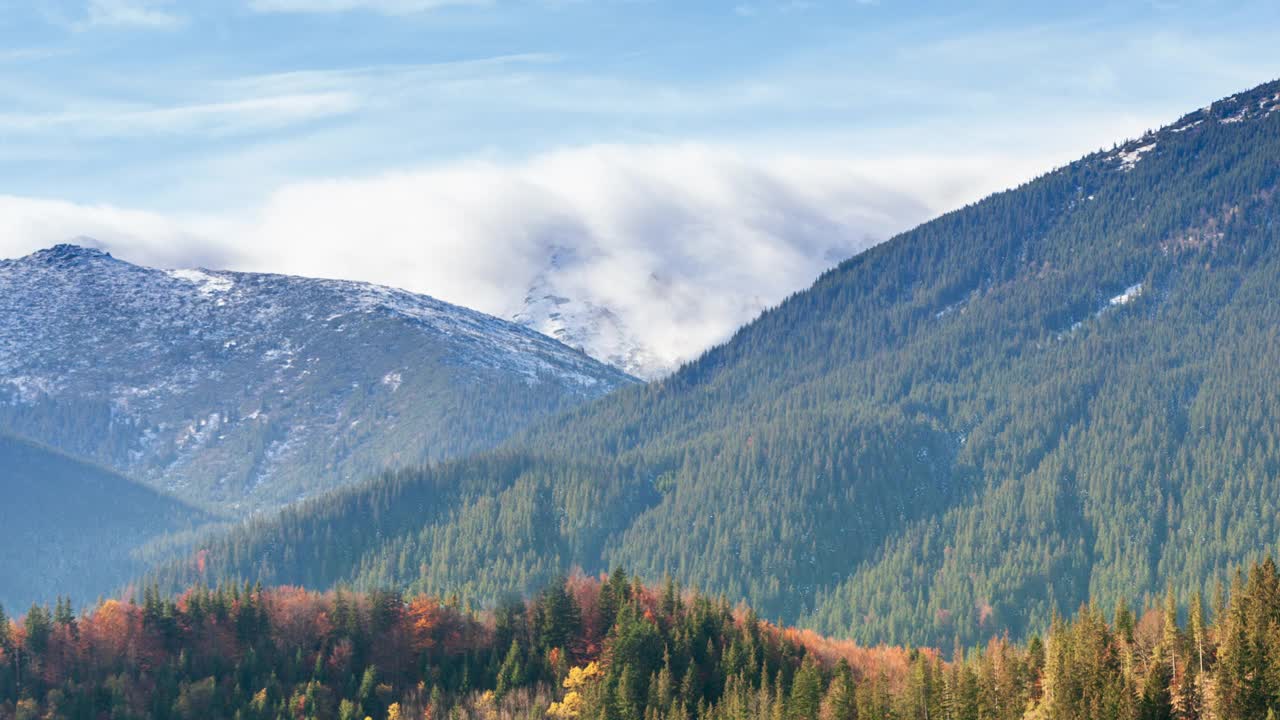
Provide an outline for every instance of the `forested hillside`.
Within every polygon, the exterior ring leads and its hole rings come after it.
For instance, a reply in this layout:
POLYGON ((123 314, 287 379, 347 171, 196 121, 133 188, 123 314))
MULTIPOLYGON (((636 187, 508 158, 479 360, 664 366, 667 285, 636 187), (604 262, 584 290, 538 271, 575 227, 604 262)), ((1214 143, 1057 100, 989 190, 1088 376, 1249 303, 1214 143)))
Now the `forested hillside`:
POLYGON ((166 535, 185 531, 209 521, 209 517, 175 500, 104 469, 81 462, 45 447, 0 433, 0 602, 12 608, 64 594, 86 601, 116 589, 147 567, 136 551, 146 543, 166 535))
POLYGON ((1052 616, 1092 598, 1104 609, 1162 594, 1168 581, 1184 598, 1210 584, 1234 563, 1257 557, 1280 539, 1280 364, 1280 161, 1280 84, 1272 83, 1197 111, 1162 129, 935 220, 849 260, 665 381, 617 393, 528 430, 496 454, 387 477, 212 540, 199 565, 187 557, 155 575, 169 589, 205 576, 326 587, 343 580, 364 588, 395 586, 492 602, 508 591, 529 591, 576 564, 590 572, 621 563, 651 581, 669 573, 683 583, 750 602, 764 614, 866 641, 971 645, 1008 630, 1017 638, 1049 626, 1052 616))
POLYGON ((527 601, 509 600, 491 612, 476 615, 452 601, 390 592, 316 594, 293 588, 193 588, 173 601, 148 590, 140 604, 110 600, 79 616, 60 600, 53 611, 37 605, 13 623, 0 611, 0 716, 19 718, 327 719, 386 718, 664 720, 1224 720, 1274 718, 1280 706, 1280 576, 1269 558, 1216 592, 1211 623, 1200 595, 1182 599, 1172 594, 1139 614, 1121 605, 1110 623, 1096 606, 1082 606, 1071 621, 1055 618, 1046 636, 1018 644, 999 639, 945 661, 937 651, 886 647, 868 648, 770 624, 724 601, 680 592, 670 583, 658 591, 633 581, 620 571, 600 580, 576 577, 552 584, 527 601))

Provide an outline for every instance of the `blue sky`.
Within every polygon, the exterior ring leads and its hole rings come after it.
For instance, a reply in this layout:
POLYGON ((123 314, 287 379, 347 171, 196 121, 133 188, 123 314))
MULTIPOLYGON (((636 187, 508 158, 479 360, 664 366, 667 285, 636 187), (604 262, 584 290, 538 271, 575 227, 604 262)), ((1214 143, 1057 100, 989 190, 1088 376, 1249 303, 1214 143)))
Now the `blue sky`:
MULTIPOLYGON (((652 277, 686 277, 690 301, 632 323, 664 326, 674 358, 706 345, 841 257, 926 219, 1280 74, 1280 11, 1276 2, 1126 1, 1102 3, 744 0, 721 2, 602 0, 0 0, 0 256, 14 256, 67 237, 86 234, 128 258, 160 265, 201 264, 347 277, 394 284, 509 316, 550 249, 565 244, 652 277), (756 258, 743 267, 723 258, 725 252, 756 258)), ((642 294, 604 299, 615 305, 656 301, 642 294)), ((609 294, 579 278, 579 293, 609 294)), ((619 278, 592 266, 613 287, 619 278)))
POLYGON ((585 143, 703 141, 854 155, 896 148, 937 153, 1039 144, 1045 154, 1103 143, 1106 131, 1136 128, 1271 77, 1280 59, 1280 12, 1274 2, 964 3, 762 0, 731 2, 649 2, 642 0, 192 0, 2 0, 0 15, 0 131, 11 138, 0 151, 0 187, 9 193, 177 210, 219 210, 250 202, 279 183, 300 178, 380 172, 481 153, 512 157, 585 143))

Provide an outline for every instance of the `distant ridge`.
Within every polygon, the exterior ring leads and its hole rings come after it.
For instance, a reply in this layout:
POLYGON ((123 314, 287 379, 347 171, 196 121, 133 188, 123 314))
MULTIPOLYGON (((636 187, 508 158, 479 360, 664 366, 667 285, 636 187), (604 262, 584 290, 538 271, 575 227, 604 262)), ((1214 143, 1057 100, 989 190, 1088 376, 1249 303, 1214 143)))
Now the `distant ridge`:
POLYGON ((24 611, 31 603, 65 595, 83 603, 118 589, 146 566, 134 553, 142 546, 167 534, 192 529, 211 520, 210 516, 105 469, 75 459, 37 443, 0 433, 0 578, 0 605, 14 612, 24 611))
POLYGON ((351 482, 382 468, 437 460, 491 446, 532 420, 635 382, 631 377, 524 327, 419 295, 364 283, 197 269, 161 270, 135 266, 85 244, 61 244, 15 260, 0 260, 0 429, 32 437, 207 507, 234 514, 267 508, 351 482))

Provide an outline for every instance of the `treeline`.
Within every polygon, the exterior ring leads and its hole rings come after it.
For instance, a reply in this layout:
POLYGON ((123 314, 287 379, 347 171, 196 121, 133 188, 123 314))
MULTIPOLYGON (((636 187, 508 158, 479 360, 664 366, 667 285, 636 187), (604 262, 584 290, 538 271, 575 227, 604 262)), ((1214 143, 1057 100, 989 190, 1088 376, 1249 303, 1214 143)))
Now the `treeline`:
POLYGON ((383 591, 315 593, 296 588, 196 587, 172 599, 147 589, 141 602, 109 600, 78 616, 63 599, 52 609, 36 605, 15 622, 0 614, 0 718, 390 718, 589 717, 704 716, 752 687, 752 701, 783 705, 840 681, 854 703, 859 681, 864 703, 888 701, 913 660, 935 655, 891 649, 869 650, 770 625, 748 611, 703 595, 680 592, 673 582, 654 590, 619 572, 597 579, 579 575, 551 585, 529 600, 511 599, 484 613, 470 611, 457 601, 383 591))
POLYGON ((1162 605, 1137 614, 1121 602, 1109 623, 1099 608, 1086 604, 1071 621, 1056 618, 1046 634, 1019 645, 996 637, 979 649, 955 649, 949 661, 932 649, 869 648, 767 623, 745 608, 667 585, 648 588, 620 571, 598 579, 577 576, 551 585, 528 601, 510 600, 490 611, 475 613, 456 601, 388 592, 309 592, 294 588, 197 587, 172 600, 147 590, 141 602, 110 600, 79 616, 61 599, 52 610, 37 605, 17 622, 0 615, 0 718, 201 718, 272 719, 579 718, 595 720, 1080 720, 1203 720, 1272 719, 1280 708, 1280 574, 1270 558, 1240 574, 1212 600, 1213 622, 1198 594, 1184 604, 1171 592, 1162 605))

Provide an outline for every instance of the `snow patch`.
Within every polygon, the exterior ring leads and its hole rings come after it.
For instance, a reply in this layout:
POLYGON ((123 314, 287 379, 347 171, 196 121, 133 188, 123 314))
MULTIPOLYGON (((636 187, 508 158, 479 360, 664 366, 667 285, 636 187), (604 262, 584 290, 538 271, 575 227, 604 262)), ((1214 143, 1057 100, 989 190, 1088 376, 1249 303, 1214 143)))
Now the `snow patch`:
POLYGON ((50 379, 41 377, 24 375, 7 378, 3 382, 13 387, 18 404, 29 405, 35 403, 40 397, 54 394, 57 388, 57 383, 50 379))
POLYGON ((1108 306, 1126 305, 1141 295, 1143 288, 1143 283, 1138 283, 1128 287, 1123 293, 1114 297, 1109 300, 1108 306))
POLYGON ((402 384, 402 376, 400 372, 390 372, 383 376, 381 382, 384 386, 388 386, 394 394, 402 384))
POLYGON ((1140 146, 1132 150, 1120 152, 1116 157, 1120 160, 1120 169, 1127 172, 1132 170, 1145 154, 1149 152, 1155 148, 1157 144, 1153 142, 1146 145, 1140 146))
POLYGON ((197 287, 201 295, 209 295, 227 292, 234 286, 234 281, 224 276, 216 275, 197 269, 178 269, 167 272, 169 276, 179 280, 191 283, 197 287))

